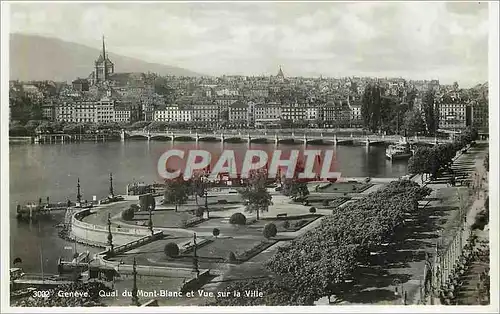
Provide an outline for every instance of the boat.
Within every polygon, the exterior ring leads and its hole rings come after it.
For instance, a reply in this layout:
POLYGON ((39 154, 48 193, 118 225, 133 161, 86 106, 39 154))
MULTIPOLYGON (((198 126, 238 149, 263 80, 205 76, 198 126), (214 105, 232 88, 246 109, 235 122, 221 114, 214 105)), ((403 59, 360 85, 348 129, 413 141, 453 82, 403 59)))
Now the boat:
POLYGON ((386 157, 392 160, 399 159, 406 159, 410 158, 413 154, 413 151, 411 146, 406 139, 407 138, 403 138, 399 143, 393 145, 389 145, 386 149, 386 157))

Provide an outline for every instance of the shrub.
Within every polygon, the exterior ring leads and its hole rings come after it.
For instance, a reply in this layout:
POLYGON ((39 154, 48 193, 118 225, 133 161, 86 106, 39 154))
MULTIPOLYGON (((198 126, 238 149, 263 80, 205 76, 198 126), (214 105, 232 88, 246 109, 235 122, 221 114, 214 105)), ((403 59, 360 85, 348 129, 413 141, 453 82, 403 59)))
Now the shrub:
POLYGON ((310 213, 316 213, 316 208, 315 207, 311 207, 309 210, 310 213))
POLYGON ((219 199, 217 203, 220 204, 226 204, 229 202, 227 200, 223 199, 220 200, 219 199))
POLYGON ((195 212, 195 215, 198 217, 203 217, 203 216, 205 209, 202 207, 198 207, 195 212))
POLYGON ((232 224, 241 225, 245 225, 246 223, 246 216, 241 213, 234 213, 230 218, 229 222, 232 224))
POLYGON ((264 227, 263 232, 264 237, 268 239, 276 236, 277 232, 277 228, 275 224, 273 223, 269 223, 264 227))
POLYGON ((233 252, 229 252, 227 259, 230 262, 235 262, 236 260, 236 256, 233 252))
POLYGON ((329 206, 330 202, 329 200, 323 200, 322 205, 326 207, 327 206, 329 206))
POLYGON ((167 243, 164 248, 164 252, 167 257, 175 257, 179 255, 179 248, 177 244, 172 242, 168 243, 167 243))
POLYGON ((132 204, 131 206, 130 204, 130 209, 132 209, 135 213, 135 211, 139 211, 140 210, 140 206, 136 204, 132 204))
POLYGON ((121 216, 123 220, 129 221, 133 220, 134 214, 134 209, 132 206, 126 210, 122 212, 121 216))
POLYGON ((283 222, 283 228, 286 229, 290 228, 290 222, 287 220, 283 222))
POLYGON ((306 224, 309 221, 302 219, 304 220, 301 220, 297 222, 294 223, 294 227, 299 228, 306 224))
POLYGON ((218 228, 214 228, 212 233, 214 233, 212 234, 216 237, 220 235, 220 230, 218 228))

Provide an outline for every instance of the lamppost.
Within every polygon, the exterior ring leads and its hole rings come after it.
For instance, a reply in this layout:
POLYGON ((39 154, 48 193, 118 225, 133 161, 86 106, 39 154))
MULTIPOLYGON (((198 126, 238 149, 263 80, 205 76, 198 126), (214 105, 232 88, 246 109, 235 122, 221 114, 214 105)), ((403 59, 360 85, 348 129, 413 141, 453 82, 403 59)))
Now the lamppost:
POLYGON ((132 297, 132 305, 139 306, 140 306, 139 300, 138 298, 137 279, 136 260, 134 256, 133 264, 133 268, 132 272, 133 276, 133 280, 132 297))
POLYGON ((205 175, 203 178, 204 190, 205 206, 205 210, 207 214, 207 219, 211 218, 209 217, 208 200, 208 173, 206 177, 205 175))
POLYGON ((109 179, 110 183, 109 192, 110 198, 114 198, 113 180, 112 173, 110 173, 110 177, 109 179))
POLYGON ((196 274, 197 279, 199 275, 199 269, 197 251, 197 246, 196 237, 196 233, 194 233, 193 236, 193 243, 194 247, 193 256, 193 270, 196 274))
POLYGON ((108 213, 108 223, 107 221, 108 227, 108 234, 107 241, 108 239, 108 244, 110 247, 110 251, 112 254, 114 250, 113 241, 112 243, 113 237, 111 231, 111 222, 110 217, 111 219, 111 215, 112 214, 108 213))
MULTIPOLYGON (((148 205, 149 216, 148 227, 149 231, 150 229, 151 236, 153 236, 153 230, 152 213, 152 209, 153 211, 152 205, 148 205)), ((154 198, 153 199, 154 201, 154 198)))
POLYGON ((77 202, 80 203, 81 203, 81 196, 82 198, 80 191, 80 181, 78 177, 77 182, 77 202))

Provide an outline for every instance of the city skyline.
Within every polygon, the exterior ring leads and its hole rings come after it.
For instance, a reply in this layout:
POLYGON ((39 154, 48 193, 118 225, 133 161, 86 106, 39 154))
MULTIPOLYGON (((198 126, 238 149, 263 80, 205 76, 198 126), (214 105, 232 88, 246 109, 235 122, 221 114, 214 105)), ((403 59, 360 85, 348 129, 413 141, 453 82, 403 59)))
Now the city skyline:
POLYGON ((103 35, 111 52, 147 61, 181 67, 207 75, 275 75, 281 64, 286 76, 316 76, 335 77, 356 76, 401 77, 408 79, 439 79, 444 85, 457 81, 462 86, 467 87, 488 81, 488 3, 468 3, 314 3, 310 4, 298 3, 199 3, 97 4, 81 3, 77 4, 49 3, 11 4, 10 32, 35 34, 53 37, 97 48, 103 35))

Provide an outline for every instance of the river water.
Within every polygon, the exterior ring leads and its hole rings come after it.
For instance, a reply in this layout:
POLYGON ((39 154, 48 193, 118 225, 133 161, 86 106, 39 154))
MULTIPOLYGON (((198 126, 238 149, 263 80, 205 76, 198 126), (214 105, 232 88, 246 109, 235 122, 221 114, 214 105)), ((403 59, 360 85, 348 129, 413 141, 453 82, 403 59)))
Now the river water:
MULTIPOLYGON (((80 177, 82 198, 91 201, 94 195, 99 199, 107 196, 109 189, 109 172, 113 173, 114 191, 118 194, 125 193, 126 185, 134 181, 140 181, 148 183, 162 180, 157 173, 157 162, 162 153, 173 146, 170 142, 125 141, 127 142, 81 143, 42 145, 10 145, 10 261, 17 257, 22 259, 22 266, 25 272, 40 272, 42 259, 44 272, 57 273, 57 259, 61 256, 67 259, 74 253, 73 244, 59 238, 54 225, 62 221, 64 213, 55 213, 50 220, 31 223, 18 221, 15 217, 17 204, 23 204, 27 202, 38 202, 40 196, 44 202, 49 195, 51 203, 76 199, 76 181, 80 177)), ((332 169, 341 173, 345 177, 398 177, 406 174, 407 162, 391 162, 385 158, 384 147, 346 146, 316 146, 308 145, 307 149, 335 149, 335 156, 332 169)), ((232 149, 239 153, 248 150, 248 144, 228 144, 200 142, 197 148, 219 153, 223 149, 232 149)), ((252 144, 251 149, 263 149, 271 153, 276 147, 272 144, 252 144)), ((279 145, 280 149, 301 149, 302 145, 279 145)), ((193 143, 176 143, 177 147, 192 149, 193 143)), ((79 251, 87 248, 77 245, 79 251)), ((95 252, 99 249, 89 249, 95 252)))

